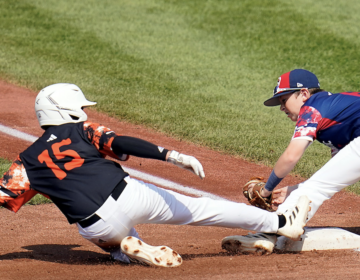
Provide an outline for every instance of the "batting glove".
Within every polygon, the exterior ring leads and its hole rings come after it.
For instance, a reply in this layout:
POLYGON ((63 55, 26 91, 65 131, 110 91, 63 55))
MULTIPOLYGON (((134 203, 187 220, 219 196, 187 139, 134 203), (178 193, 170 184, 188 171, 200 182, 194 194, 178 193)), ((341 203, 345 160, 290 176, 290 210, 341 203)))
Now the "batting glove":
POLYGON ((195 157, 182 154, 174 150, 172 151, 171 151, 167 161, 172 163, 179 167, 186 169, 192 172, 197 175, 202 179, 206 178, 205 177, 205 176, 202 165, 201 164, 195 157))

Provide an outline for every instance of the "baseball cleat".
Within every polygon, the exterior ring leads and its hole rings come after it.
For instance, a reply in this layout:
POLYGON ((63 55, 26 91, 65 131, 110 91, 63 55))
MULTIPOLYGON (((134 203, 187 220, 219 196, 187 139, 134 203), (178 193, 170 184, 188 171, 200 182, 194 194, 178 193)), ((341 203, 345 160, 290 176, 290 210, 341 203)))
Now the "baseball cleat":
POLYGON ((151 246, 140 240, 132 236, 128 236, 123 239, 121 243, 121 248, 122 252, 128 256, 130 260, 153 266, 170 267, 176 267, 182 265, 182 257, 176 252, 170 248, 166 246, 151 246))
POLYGON ((227 237, 222 240, 222 248, 230 252, 235 253, 252 253, 271 254, 273 250, 277 240, 277 236, 273 234, 257 233, 253 234, 249 234, 245 236, 231 236, 227 237))
POLYGON ((306 224, 307 215, 310 208, 309 204, 310 202, 307 196, 301 196, 295 206, 285 211, 283 215, 285 216, 286 220, 286 225, 278 229, 277 234, 287 237, 295 241, 299 240, 301 235, 304 233, 304 228, 306 224))

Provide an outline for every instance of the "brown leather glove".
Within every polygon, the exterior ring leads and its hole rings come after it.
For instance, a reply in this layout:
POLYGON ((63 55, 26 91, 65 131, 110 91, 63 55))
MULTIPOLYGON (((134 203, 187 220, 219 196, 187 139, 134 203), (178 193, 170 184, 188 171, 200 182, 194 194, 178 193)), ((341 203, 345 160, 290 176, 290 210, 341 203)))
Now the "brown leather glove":
POLYGON ((261 194, 261 189, 264 188, 265 184, 264 179, 263 177, 253 177, 244 185, 243 189, 243 193, 244 195, 248 200, 250 204, 257 207, 271 212, 275 211, 272 207, 272 194, 268 197, 262 197, 261 194), (255 186, 249 189, 249 185, 254 184, 255 182, 255 186))

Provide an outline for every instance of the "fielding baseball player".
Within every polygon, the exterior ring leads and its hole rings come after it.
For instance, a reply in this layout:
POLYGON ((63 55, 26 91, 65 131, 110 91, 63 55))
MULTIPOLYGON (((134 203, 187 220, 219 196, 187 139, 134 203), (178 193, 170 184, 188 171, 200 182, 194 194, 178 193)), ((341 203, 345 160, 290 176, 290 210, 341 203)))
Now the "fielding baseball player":
POLYGON ((288 146, 277 162, 267 182, 263 183, 255 179, 249 182, 244 188, 244 193, 253 205, 255 200, 261 205, 272 203, 279 205, 277 213, 281 213, 296 203, 299 197, 306 195, 311 202, 308 220, 310 220, 323 202, 344 188, 360 180, 360 92, 344 92, 335 94, 322 90, 316 75, 304 69, 296 69, 280 76, 272 97, 264 102, 264 106, 275 106, 280 105, 280 109, 296 124, 294 133, 288 146), (327 146, 331 149, 332 158, 309 179, 298 185, 274 190, 280 181, 292 170, 307 148, 315 139, 327 146))
MULTIPOLYGON (((183 263, 180 255, 166 246, 154 247, 142 242, 134 228, 136 224, 147 223, 184 225, 215 226, 239 228, 283 235, 295 239, 303 233, 309 202, 306 196, 301 197, 295 206, 280 215, 241 203, 214 200, 207 198, 191 198, 129 177, 117 162, 104 158, 108 156, 123 161, 128 160, 129 155, 166 161, 191 171, 203 179, 205 175, 201 164, 196 158, 163 148, 143 140, 117 134, 109 128, 87 121, 87 116, 83 108, 97 104, 87 100, 77 85, 61 83, 49 86, 40 91, 36 98, 35 109, 40 126, 45 130, 43 135, 27 149, 19 155, 0 182, 0 204, 15 212, 37 192, 49 197, 65 216, 70 224, 76 223, 80 234, 85 238, 111 254, 114 259, 129 263, 131 259, 152 265, 168 267, 174 267, 183 263)), ((259 235, 258 242, 265 252, 271 250, 268 240, 274 238, 259 235)), ((223 246, 233 249, 234 244, 225 242, 223 246)), ((250 246, 254 248, 252 240, 250 246)))

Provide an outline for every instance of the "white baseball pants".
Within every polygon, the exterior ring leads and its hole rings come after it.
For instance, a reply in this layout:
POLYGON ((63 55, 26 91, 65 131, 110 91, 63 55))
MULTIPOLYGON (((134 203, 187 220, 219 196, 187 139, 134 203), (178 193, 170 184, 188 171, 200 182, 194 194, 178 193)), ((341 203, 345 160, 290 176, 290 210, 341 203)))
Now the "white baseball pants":
POLYGON ((82 236, 100 247, 104 250, 111 253, 113 257, 122 260, 115 255, 119 255, 120 245, 122 239, 129 235, 139 237, 133 228, 135 225, 148 223, 155 224, 189 225, 200 226, 215 226, 233 228, 241 228, 249 230, 272 233, 276 233, 278 229, 278 217, 276 213, 267 211, 241 203, 237 203, 229 201, 214 200, 209 198, 195 198, 183 195, 172 191, 159 188, 151 184, 127 177, 125 179, 128 184, 116 202, 111 195, 104 204, 96 213, 102 218, 91 226, 84 228, 77 224, 79 232, 82 236))
POLYGON ((311 210, 308 215, 308 220, 310 220, 314 215, 323 202, 331 198, 336 193, 346 187, 355 183, 360 180, 360 136, 352 141, 342 149, 319 170, 310 178, 304 182, 300 183, 297 189, 293 191, 285 201, 278 208, 277 213, 282 213, 287 209, 294 206, 297 202, 300 196, 305 195, 309 198, 310 202, 311 210))

